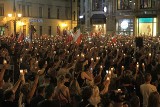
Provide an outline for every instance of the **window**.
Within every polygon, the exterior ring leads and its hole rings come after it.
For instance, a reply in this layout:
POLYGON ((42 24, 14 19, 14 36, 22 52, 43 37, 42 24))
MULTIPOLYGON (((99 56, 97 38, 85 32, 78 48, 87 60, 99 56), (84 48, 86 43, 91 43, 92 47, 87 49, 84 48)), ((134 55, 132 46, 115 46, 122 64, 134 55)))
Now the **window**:
POLYGON ((21 4, 19 4, 18 6, 18 10, 21 14, 21 4))
POLYGON ((4 16, 4 5, 2 4, 0 4, 0 16, 4 16))
POLYGON ((43 8, 41 7, 39 7, 39 17, 42 18, 43 14, 43 8))
POLYGON ((26 25, 23 25, 23 34, 26 35, 26 25))
POLYGON ((42 26, 40 26, 39 29, 40 33, 39 31, 41 37, 42 35, 42 26))
POLYGON ((51 16, 51 11, 50 10, 52 9, 48 8, 48 19, 52 18, 51 17, 50 14, 51 16))
POLYGON ((69 11, 68 13, 69 8, 67 6, 65 9, 65 13, 66 19, 69 19, 69 11))
POLYGON ((52 36, 51 35, 51 28, 53 27, 49 26, 48 27, 48 35, 52 36))
POLYGON ((83 14, 85 11, 85 0, 83 0, 83 8, 82 6, 83 10, 83 14))
POLYGON ((141 9, 150 8, 152 7, 152 0, 140 0, 140 7, 141 9))
POLYGON ((27 16, 30 16, 30 7, 31 6, 27 5, 27 16))
POLYGON ((152 36, 156 36, 157 34, 157 30, 156 32, 157 26, 157 18, 138 18, 137 21, 138 22, 137 25, 138 30, 137 30, 139 35, 145 35, 152 36))
POLYGON ((76 18, 76 12, 74 10, 73 15, 73 19, 75 22, 76 18))
POLYGON ((132 9, 132 3, 135 3, 133 1, 135 0, 117 0, 117 6, 119 10, 125 10, 132 9))
POLYGON ((95 11, 103 11, 104 4, 104 0, 92 0, 92 10, 95 11))
POLYGON ((116 30, 119 35, 133 35, 133 19, 119 19, 117 22, 116 26, 116 30))
POLYGON ((25 5, 22 5, 22 15, 25 16, 26 16, 25 9, 25 5))
POLYGON ((59 7, 57 10, 57 19, 59 19, 59 7))

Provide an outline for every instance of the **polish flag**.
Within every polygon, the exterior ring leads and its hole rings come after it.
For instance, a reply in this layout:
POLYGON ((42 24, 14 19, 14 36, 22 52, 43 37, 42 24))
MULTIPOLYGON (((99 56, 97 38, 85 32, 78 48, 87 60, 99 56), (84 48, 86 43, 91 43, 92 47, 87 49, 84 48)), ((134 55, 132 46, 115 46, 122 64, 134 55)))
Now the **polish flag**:
POLYGON ((81 38, 82 36, 79 28, 76 33, 75 33, 73 38, 74 42, 75 42, 79 45, 81 42, 81 38))
POLYGON ((66 42, 68 43, 72 41, 73 39, 73 32, 71 31, 67 31, 67 37, 66 42))
POLYGON ((24 39, 24 34, 22 33, 19 35, 18 42, 22 42, 24 39))

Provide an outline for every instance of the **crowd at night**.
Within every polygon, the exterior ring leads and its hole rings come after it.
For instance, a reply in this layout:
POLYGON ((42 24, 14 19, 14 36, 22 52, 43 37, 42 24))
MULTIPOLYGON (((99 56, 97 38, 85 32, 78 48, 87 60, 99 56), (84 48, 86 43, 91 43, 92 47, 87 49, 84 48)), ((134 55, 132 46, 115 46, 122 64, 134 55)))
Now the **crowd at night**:
POLYGON ((160 107, 160 98, 159 94, 160 88, 160 37, 149 37, 143 36, 139 37, 129 36, 120 36, 122 35, 113 36, 109 35, 105 36, 96 36, 92 37, 83 35, 79 44, 71 40, 66 36, 59 36, 51 37, 45 36, 32 38, 32 40, 19 40, 9 37, 0 37, 0 42, 0 107, 160 107))

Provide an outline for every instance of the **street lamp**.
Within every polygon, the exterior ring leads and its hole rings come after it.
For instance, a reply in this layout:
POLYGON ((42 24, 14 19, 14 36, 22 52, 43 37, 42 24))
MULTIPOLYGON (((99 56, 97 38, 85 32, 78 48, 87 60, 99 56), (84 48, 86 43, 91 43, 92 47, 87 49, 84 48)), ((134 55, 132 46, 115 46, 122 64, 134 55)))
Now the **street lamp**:
POLYGON ((14 34, 16 37, 16 21, 18 20, 17 17, 19 18, 22 17, 22 14, 18 13, 17 15, 16 10, 16 0, 13 0, 13 14, 8 14, 8 17, 13 18, 14 28, 14 34))
POLYGON ((105 5, 103 10, 105 14, 106 18, 106 33, 107 31, 107 13, 108 9, 107 11, 107 5, 106 7, 105 5))
POLYGON ((80 22, 79 20, 80 26, 81 31, 82 30, 81 27, 81 23, 83 22, 81 22, 84 17, 82 14, 80 17, 79 15, 80 22))
POLYGON ((105 14, 107 11, 107 7, 105 5, 104 10, 105 14))

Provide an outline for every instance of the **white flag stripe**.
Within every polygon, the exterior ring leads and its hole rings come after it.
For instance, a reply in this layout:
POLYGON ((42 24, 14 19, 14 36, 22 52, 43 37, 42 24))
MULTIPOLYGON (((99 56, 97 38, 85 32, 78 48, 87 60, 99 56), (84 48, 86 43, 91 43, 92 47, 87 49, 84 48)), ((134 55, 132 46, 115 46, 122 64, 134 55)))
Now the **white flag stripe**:
POLYGON ((75 33, 73 38, 74 40, 75 43, 81 34, 80 29, 78 29, 76 33, 75 33))

